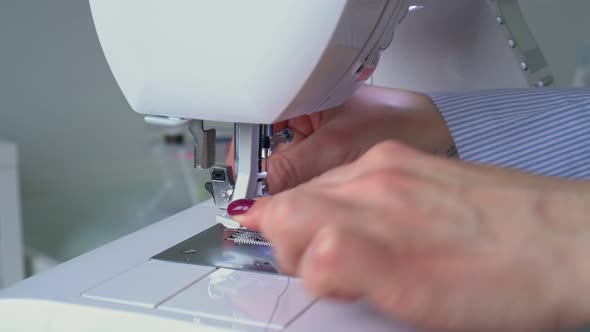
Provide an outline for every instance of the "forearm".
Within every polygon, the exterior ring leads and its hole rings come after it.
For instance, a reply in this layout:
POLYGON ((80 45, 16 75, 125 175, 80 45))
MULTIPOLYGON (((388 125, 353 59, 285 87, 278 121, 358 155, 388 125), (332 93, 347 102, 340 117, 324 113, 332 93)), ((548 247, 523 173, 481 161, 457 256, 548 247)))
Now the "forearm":
MULTIPOLYGON (((545 305, 550 305, 548 310, 556 315, 556 324, 551 330, 566 330, 586 324, 590 324, 590 297, 585 295, 590 288, 590 219, 590 181, 580 181, 535 175, 511 169, 486 165, 475 165, 467 162, 455 163, 461 167, 459 172, 463 187, 460 191, 467 193, 465 204, 474 203, 480 207, 493 206, 498 210, 510 211, 508 215, 511 237, 514 236, 519 245, 510 251, 516 256, 526 253, 526 260, 530 262, 541 262, 542 272, 536 272, 548 285, 543 291, 534 294, 545 305), (496 192, 501 191, 505 195, 516 194, 509 200, 515 204, 511 207, 506 203, 498 204, 499 195, 484 196, 480 194, 487 191, 496 192), (518 212, 523 207, 527 208, 518 212)), ((498 219, 494 221, 500 226, 507 219, 498 219)))
POLYGON ((561 272, 561 284, 564 301, 560 309, 561 323, 559 328, 565 330, 590 324, 590 296, 587 296, 590 285, 590 218, 590 181, 579 182, 574 186, 569 186, 570 190, 558 189, 547 192, 541 196, 536 207, 541 222, 549 229, 553 229, 555 236, 553 244, 556 252, 554 269, 561 272))

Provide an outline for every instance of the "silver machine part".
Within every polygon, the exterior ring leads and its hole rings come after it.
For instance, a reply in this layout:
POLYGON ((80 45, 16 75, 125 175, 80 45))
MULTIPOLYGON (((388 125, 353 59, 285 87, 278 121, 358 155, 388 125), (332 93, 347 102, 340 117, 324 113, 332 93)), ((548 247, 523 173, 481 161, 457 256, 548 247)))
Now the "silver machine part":
POLYGON ((272 139, 274 131, 273 129, 273 125, 262 125, 261 130, 261 157, 264 162, 264 171, 268 172, 269 168, 269 159, 271 151, 272 145, 272 139))
POLYGON ((290 143, 293 139, 294 135, 291 129, 290 128, 286 128, 282 130, 273 135, 272 134, 270 150, 271 148, 271 150, 275 148, 278 144, 283 143, 290 143))
MULTIPOLYGON (((236 199, 258 197, 265 194, 266 174, 263 170, 263 163, 267 163, 270 153, 273 130, 272 125, 236 124, 234 128, 234 141, 235 147, 234 161, 236 173, 230 165, 213 165, 214 159, 214 147, 209 146, 215 142, 215 130, 203 130, 203 121, 189 121, 189 128, 197 143, 195 147, 195 168, 210 168, 211 181, 206 183, 205 187, 213 197, 216 206, 222 210, 226 210, 231 201, 236 199)), ((231 229, 220 223, 156 255, 150 259, 179 263, 234 269, 239 270, 279 274, 272 250, 272 244, 264 239, 260 233, 241 228, 231 229)))
POLYGON ((237 129, 235 139, 235 151, 237 151, 238 159, 234 161, 236 168, 236 181, 233 193, 232 200, 247 198, 253 198, 258 196, 258 180, 263 176, 261 160, 261 125, 255 124, 241 124, 236 124, 237 129))
POLYGON ((260 232, 253 231, 245 229, 237 229, 234 234, 230 236, 227 240, 230 240, 234 242, 234 244, 241 245, 247 245, 268 246, 272 246, 272 243, 264 239, 260 232))
POLYGON ((268 169, 268 160, 273 146, 281 142, 289 143, 292 139, 292 133, 289 128, 273 135, 273 125, 239 124, 235 124, 234 131, 234 165, 235 169, 228 165, 213 165, 215 149, 214 145, 215 139, 215 133, 214 129, 204 130, 202 121, 191 120, 189 128, 197 143, 195 147, 195 168, 210 168, 211 180, 205 184, 205 188, 212 196, 217 207, 223 210, 227 208, 230 202, 237 199, 258 197, 267 195, 266 188, 266 177, 268 169))
POLYGON ((211 178, 211 182, 206 183, 205 186, 206 190, 212 195, 215 205, 221 209, 226 209, 230 202, 234 191, 235 183, 233 171, 232 167, 227 165, 218 165, 212 167, 210 170, 211 178))
POLYGON ((261 238, 260 234, 252 231, 227 229, 222 224, 218 224, 152 257, 151 259, 178 263, 234 269, 239 270, 280 274, 272 250, 271 244, 261 238))
POLYGON ((189 120, 189 130, 196 141, 194 153, 194 168, 208 169, 214 166, 215 160, 215 143, 216 133, 215 129, 204 130, 204 120, 189 120))

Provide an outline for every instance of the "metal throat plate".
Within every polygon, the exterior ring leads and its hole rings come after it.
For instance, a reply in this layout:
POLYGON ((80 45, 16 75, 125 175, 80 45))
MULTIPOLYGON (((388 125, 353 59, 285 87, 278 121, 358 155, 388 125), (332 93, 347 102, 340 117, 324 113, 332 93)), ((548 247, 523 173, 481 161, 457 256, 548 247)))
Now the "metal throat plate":
POLYGON ((254 244, 237 244, 232 240, 240 231, 225 228, 222 224, 216 224, 210 228, 152 257, 153 260, 157 260, 180 263, 248 271, 262 272, 279 274, 271 246, 254 244))

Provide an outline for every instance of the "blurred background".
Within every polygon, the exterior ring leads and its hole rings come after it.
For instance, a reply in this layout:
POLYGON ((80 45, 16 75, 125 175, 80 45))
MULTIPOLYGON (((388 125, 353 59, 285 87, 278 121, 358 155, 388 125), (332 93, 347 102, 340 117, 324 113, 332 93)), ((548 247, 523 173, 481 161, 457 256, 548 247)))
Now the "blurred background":
POLYGON ((132 111, 119 90, 106 62, 97 39, 87 1, 62 0, 52 1, 19 0, 0 2, 0 139, 16 143, 19 158, 18 167, 25 249, 28 256, 26 273, 31 274, 74 257, 189 207, 208 197, 202 189, 203 176, 192 168, 192 142, 184 132, 173 132, 145 124, 141 116, 132 111))
MULTIPOLYGON (((194 205, 209 197, 203 189, 204 174, 192 169, 192 139, 187 132, 173 132, 145 124, 141 116, 131 111, 112 76, 97 40, 87 0, 4 0, 0 4, 0 139, 13 145, 0 144, 0 199, 0 224, 22 222, 21 228, 0 228, 0 257, 4 254, 5 266, 0 262, 0 272, 21 255, 5 244, 21 237, 17 229, 22 229, 27 275, 33 274, 79 255, 194 205)), ((372 79, 373 84, 410 88, 424 91, 508 87, 521 87, 539 79, 522 70, 519 56, 531 49, 540 49, 546 61, 540 67, 550 70, 552 86, 568 86, 577 84, 576 71, 582 72, 588 63, 590 0, 541 0, 497 1, 505 4, 506 17, 524 15, 525 24, 514 24, 511 31, 522 49, 508 47, 509 38, 496 22, 494 10, 486 4, 487 0, 417 1, 416 7, 425 7, 415 12, 400 26, 393 44, 383 56, 381 66, 372 79), (457 8, 443 15, 435 7, 444 5, 457 8), (443 30, 453 32, 454 40, 439 34, 443 30)), ((223 160, 231 130, 227 125, 209 124, 222 130, 218 159, 223 160)))

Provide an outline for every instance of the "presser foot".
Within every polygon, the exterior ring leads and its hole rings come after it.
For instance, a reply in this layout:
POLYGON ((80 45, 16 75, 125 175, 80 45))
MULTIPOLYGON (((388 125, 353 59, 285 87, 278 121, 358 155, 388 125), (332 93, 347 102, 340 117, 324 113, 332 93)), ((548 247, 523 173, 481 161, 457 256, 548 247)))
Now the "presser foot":
POLYGON ((234 192, 235 184, 234 176, 232 167, 227 165, 217 165, 210 168, 211 181, 205 184, 205 188, 211 195, 214 201, 214 203, 219 209, 226 210, 230 202, 234 192))
MULTIPOLYGON (((210 168, 211 181, 206 183, 205 184, 205 189, 209 192, 213 199, 216 206, 222 210, 226 210, 229 204, 232 200, 236 185, 233 173, 233 168, 228 165, 217 165, 210 168)), ((256 185, 254 193, 252 195, 253 198, 268 196, 268 193, 266 187, 266 182, 267 172, 261 172, 256 175, 256 185)))
POLYGON ((229 229, 245 229, 241 224, 231 218, 227 213, 222 213, 224 214, 219 215, 216 217, 216 221, 220 224, 229 229))

